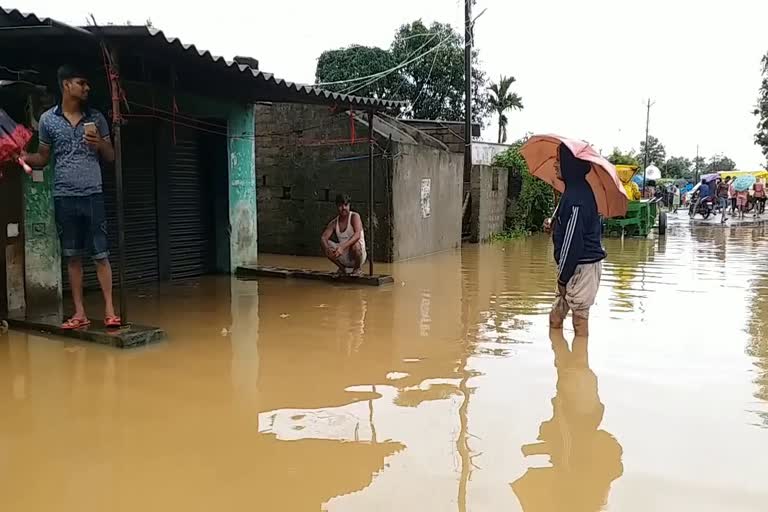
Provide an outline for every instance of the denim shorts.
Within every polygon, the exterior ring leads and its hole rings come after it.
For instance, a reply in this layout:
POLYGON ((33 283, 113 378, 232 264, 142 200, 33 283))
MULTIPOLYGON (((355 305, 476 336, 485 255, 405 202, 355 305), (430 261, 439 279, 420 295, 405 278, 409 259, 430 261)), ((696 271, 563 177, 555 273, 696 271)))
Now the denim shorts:
POLYGON ((102 260, 109 256, 107 232, 107 224, 104 205, 104 199, 102 194, 94 194, 89 196, 75 197, 54 197, 56 225, 61 243, 63 257, 77 257, 90 256, 95 260, 102 260))

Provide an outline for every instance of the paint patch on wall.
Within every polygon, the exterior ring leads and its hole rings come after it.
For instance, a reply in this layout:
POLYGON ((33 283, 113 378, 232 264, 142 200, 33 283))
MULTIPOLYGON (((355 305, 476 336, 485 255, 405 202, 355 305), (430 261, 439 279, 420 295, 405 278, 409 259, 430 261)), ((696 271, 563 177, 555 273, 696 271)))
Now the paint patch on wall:
POLYGON ((421 180, 421 188, 420 201, 422 217, 426 218, 430 217, 431 213, 431 178, 425 178, 421 180))

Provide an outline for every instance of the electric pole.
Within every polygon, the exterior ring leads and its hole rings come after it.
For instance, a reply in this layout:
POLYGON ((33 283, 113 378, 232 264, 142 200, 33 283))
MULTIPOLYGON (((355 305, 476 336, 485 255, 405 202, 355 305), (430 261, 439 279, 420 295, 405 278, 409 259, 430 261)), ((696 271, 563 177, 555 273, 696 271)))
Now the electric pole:
POLYGON ((645 198, 646 177, 646 173, 648 165, 649 141, 649 129, 650 109, 653 104, 649 98, 647 102, 646 130, 645 143, 644 160, 643 181, 643 185, 642 194, 645 198))
POLYGON ((472 87, 472 47, 473 43, 471 14, 472 10, 472 0, 465 0, 465 50, 464 54, 465 62, 465 119, 464 140, 465 144, 464 149, 464 180, 468 182, 471 175, 472 161, 472 123, 471 119, 472 105, 471 99, 472 87))
POLYGON ((698 182, 699 176, 699 145, 697 144, 695 167, 695 182, 698 182))

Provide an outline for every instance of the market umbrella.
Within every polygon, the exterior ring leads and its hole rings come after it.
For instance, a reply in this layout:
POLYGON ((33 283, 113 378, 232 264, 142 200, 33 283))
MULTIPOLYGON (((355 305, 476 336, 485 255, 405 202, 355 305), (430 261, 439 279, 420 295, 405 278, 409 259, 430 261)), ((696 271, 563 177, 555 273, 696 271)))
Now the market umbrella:
POLYGON ((755 176, 740 176, 733 181, 733 185, 734 189, 738 192, 747 191, 755 184, 756 180, 755 176))
POLYGON ((24 169, 27 173, 31 173, 31 169, 19 156, 21 152, 26 146, 32 137, 32 132, 22 125, 18 125, 4 110, 0 109, 0 162, 17 161, 24 169))
POLYGON ((558 191, 562 193, 565 188, 565 183, 557 178, 554 164, 556 160, 560 144, 565 144, 571 151, 575 157, 591 164, 591 169, 587 176, 587 181, 590 185, 595 196, 599 213, 606 218, 621 216, 626 214, 628 199, 626 193, 613 165, 599 154, 586 142, 551 134, 545 135, 534 135, 524 144, 520 151, 525 160, 532 175, 548 183, 558 191))

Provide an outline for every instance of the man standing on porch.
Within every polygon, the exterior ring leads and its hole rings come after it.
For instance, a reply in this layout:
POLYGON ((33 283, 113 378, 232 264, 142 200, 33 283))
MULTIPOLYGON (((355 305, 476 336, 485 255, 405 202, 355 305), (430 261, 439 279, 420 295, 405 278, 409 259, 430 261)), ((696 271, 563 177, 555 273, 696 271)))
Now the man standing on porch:
POLYGON ((361 268, 367 258, 362 220, 357 212, 351 211, 350 206, 350 197, 344 193, 336 196, 336 204, 339 215, 331 221, 323 232, 321 238, 321 246, 325 255, 339 268, 339 274, 362 275, 361 268), (336 242, 331 239, 335 233, 336 242))
POLYGON ((56 224, 61 243, 63 256, 67 258, 68 272, 74 304, 74 315, 61 326, 65 329, 77 329, 90 325, 83 302, 83 273, 82 258, 89 255, 94 261, 105 304, 105 327, 120 327, 121 319, 115 315, 112 297, 112 272, 108 256, 107 222, 105 214, 100 161, 113 162, 115 157, 107 121, 101 113, 88 107, 89 83, 84 74, 69 66, 61 66, 58 71, 57 78, 61 93, 61 102, 43 114, 39 122, 39 148, 37 153, 21 156, 32 167, 44 167, 48 162, 52 152, 54 160, 54 200, 56 224))

